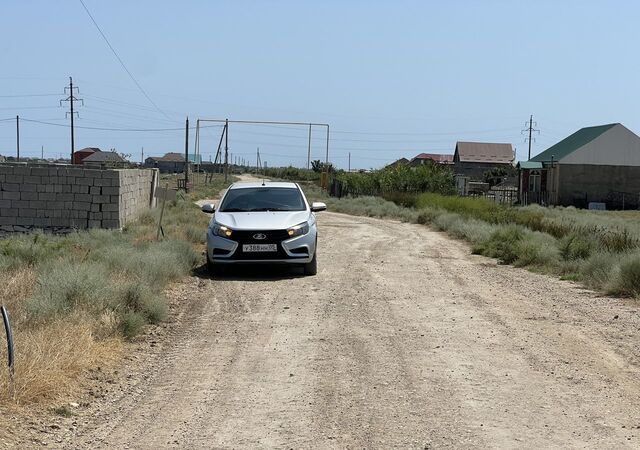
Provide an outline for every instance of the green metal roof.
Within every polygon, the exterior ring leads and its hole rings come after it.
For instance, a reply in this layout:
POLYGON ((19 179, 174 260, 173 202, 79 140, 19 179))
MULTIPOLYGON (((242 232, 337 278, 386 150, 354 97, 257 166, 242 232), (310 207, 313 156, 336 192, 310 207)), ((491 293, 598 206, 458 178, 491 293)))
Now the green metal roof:
POLYGON ((619 124, 615 123, 605 125, 582 128, 531 159, 530 161, 544 162, 548 162, 552 160, 559 161, 590 142, 611 128, 619 124))
POLYGON ((518 163, 518 167, 522 169, 540 169, 543 167, 542 162, 532 161, 521 161, 518 163))

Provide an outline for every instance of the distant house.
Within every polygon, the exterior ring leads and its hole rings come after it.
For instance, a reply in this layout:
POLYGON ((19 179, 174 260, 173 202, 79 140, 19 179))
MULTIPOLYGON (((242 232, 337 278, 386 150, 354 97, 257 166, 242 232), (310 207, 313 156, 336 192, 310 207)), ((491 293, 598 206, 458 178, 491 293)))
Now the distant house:
POLYGON ((509 171, 514 171, 515 155, 511 144, 501 143, 463 142, 457 142, 453 159, 454 168, 456 175, 460 175, 475 180, 483 180, 485 173, 496 168, 503 168, 509 171))
POLYGON ((126 159, 117 153, 113 151, 104 152, 100 151, 97 151, 81 159, 83 165, 98 164, 105 164, 114 165, 123 164, 127 163, 126 159))
POLYGON ((429 163, 435 163, 440 164, 449 165, 453 164, 453 155, 446 154, 420 153, 413 158, 409 161, 409 165, 413 166, 417 166, 429 163))
POLYGON ((519 163, 521 202, 525 204, 532 203, 586 207, 591 203, 605 203, 608 209, 617 209, 638 208, 640 201, 640 137, 619 123, 583 128, 557 143, 528 161, 519 163))
POLYGON ((409 164, 409 160, 408 159, 403 157, 387 165, 386 168, 391 168, 403 165, 407 165, 409 164))
POLYGON ((185 162, 184 155, 178 153, 170 152, 161 157, 149 157, 145 159, 144 166, 146 168, 158 168, 163 173, 173 173, 184 172, 185 162))
POLYGON ((88 147, 80 150, 75 151, 73 155, 73 164, 82 164, 83 160, 89 156, 102 151, 98 148, 88 147))

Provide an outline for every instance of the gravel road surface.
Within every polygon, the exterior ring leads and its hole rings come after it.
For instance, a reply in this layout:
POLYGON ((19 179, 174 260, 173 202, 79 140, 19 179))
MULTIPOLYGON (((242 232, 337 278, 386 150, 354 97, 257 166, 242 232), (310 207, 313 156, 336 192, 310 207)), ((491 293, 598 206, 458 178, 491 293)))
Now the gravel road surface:
POLYGON ((456 448, 640 448, 640 381, 638 335, 640 323, 636 302, 602 297, 571 283, 497 264, 493 260, 471 255, 467 246, 423 226, 337 214, 319 213, 319 273, 309 278, 294 272, 258 269, 213 280, 202 271, 176 288, 172 294, 182 305, 169 338, 121 383, 121 394, 97 401, 80 414, 77 427, 57 443, 63 448, 334 448, 425 449, 456 448))

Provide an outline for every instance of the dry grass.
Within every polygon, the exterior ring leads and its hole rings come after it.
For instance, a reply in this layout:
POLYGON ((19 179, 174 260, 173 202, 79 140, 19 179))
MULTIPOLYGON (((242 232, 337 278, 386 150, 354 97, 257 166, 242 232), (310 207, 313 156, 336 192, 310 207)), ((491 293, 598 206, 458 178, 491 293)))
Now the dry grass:
POLYGON ((14 337, 16 345, 16 359, 14 385, 10 386, 8 369, 5 364, 0 364, 0 403, 8 403, 26 404, 58 399, 71 394, 77 389, 77 377, 83 372, 98 365, 105 367, 115 363, 120 357, 123 342, 116 337, 105 339, 95 339, 93 319, 83 314, 76 314, 72 317, 68 317, 33 328, 17 328, 14 337))

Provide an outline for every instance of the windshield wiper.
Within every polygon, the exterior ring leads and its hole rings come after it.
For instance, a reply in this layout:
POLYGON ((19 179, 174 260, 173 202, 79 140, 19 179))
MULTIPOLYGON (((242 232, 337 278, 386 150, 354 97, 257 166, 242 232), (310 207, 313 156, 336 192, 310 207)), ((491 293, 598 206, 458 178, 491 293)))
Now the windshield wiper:
POLYGON ((251 212, 262 212, 266 211, 267 212, 272 211, 274 212, 289 211, 288 209, 276 208, 256 208, 248 210, 251 212))
POLYGON ((221 211, 222 212, 247 212, 247 210, 239 208, 227 208, 221 211))

